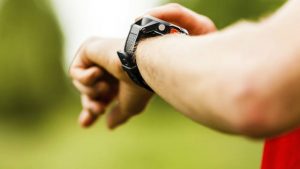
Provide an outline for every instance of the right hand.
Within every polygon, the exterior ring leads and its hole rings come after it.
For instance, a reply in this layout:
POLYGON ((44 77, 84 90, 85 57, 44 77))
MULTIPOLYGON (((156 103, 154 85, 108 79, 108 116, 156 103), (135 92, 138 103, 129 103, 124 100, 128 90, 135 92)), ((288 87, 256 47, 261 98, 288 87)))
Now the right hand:
MULTIPOLYGON (((210 33, 217 31, 217 29, 213 21, 211 20, 207 17, 199 14, 176 3, 171 3, 166 5, 154 8, 150 10, 146 13, 143 15, 149 15, 174 24, 186 29, 189 31, 190 35, 202 35, 210 33)), ((142 17, 144 16, 139 16, 137 20, 142 17)))

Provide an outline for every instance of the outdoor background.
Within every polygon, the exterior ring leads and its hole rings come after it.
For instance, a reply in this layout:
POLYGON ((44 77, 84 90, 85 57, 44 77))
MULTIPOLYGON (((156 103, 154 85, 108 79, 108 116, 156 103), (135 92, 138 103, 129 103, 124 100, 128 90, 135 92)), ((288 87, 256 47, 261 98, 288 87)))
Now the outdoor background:
MULTIPOLYGON (((0 147, 0 169, 252 169, 259 168, 260 164, 262 148, 262 142, 239 137, 224 135, 201 126, 185 118, 157 97, 153 99, 145 113, 133 119, 129 123, 113 132, 107 130, 102 120, 89 130, 81 129, 77 124, 77 117, 80 111, 79 94, 73 89, 66 73, 68 64, 81 42, 90 36, 115 37, 125 37, 129 28, 130 23, 147 9, 168 2, 156 0, 49 0, 0 0, 0 147)), ((178 0, 177 2, 212 18, 220 29, 242 19, 256 20, 261 16, 265 17, 281 5, 285 0, 178 0)))

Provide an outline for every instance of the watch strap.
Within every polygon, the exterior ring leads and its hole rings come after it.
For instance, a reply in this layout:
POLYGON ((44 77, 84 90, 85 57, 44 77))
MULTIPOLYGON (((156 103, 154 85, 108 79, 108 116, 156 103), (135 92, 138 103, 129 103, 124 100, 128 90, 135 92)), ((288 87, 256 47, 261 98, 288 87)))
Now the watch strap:
POLYGON ((135 56, 136 47, 139 41, 143 39, 153 37, 165 35, 165 34, 180 33, 188 35, 188 32, 184 29, 172 24, 159 19, 155 18, 151 16, 145 16, 139 20, 134 23, 131 27, 129 33, 127 37, 126 42, 124 49, 124 51, 121 51, 117 52, 118 55, 122 64, 123 69, 124 69, 132 80, 133 81, 138 85, 150 91, 153 91, 145 81, 141 75, 141 74, 136 63, 135 56))
POLYGON ((125 72, 127 72, 127 73, 131 80, 132 80, 138 85, 152 92, 154 91, 147 85, 147 84, 144 80, 136 64, 132 63, 129 62, 127 58, 128 58, 128 55, 124 52, 122 52, 118 51, 117 53, 119 57, 121 62, 122 62, 122 67, 125 72))

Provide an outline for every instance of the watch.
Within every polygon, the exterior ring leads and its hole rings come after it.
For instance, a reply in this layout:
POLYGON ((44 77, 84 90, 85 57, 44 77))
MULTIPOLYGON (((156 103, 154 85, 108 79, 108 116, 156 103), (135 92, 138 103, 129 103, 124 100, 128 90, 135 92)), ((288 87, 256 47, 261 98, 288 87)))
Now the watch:
POLYGON ((125 46, 123 51, 118 51, 117 53, 121 61, 123 70, 126 71, 130 78, 138 85, 150 91, 153 91, 148 85, 145 81, 141 75, 141 74, 136 63, 135 54, 136 49, 138 42, 144 39, 152 37, 160 36, 168 34, 177 33, 185 34, 188 35, 188 31, 180 27, 175 25, 159 19, 151 16, 145 16, 137 21, 133 24, 132 24, 126 41, 125 46))

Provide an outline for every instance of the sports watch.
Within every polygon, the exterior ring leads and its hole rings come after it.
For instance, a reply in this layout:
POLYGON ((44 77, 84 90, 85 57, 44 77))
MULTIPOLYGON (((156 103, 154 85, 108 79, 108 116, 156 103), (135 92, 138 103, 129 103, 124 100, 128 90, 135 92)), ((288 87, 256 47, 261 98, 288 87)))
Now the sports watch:
POLYGON ((160 36, 172 33, 179 33, 188 35, 188 31, 182 28, 175 25, 159 19, 151 16, 145 16, 137 21, 133 24, 132 24, 125 44, 124 51, 118 51, 117 53, 121 61, 123 70, 126 71, 130 78, 138 85, 150 91, 153 91, 148 85, 145 81, 141 75, 136 63, 135 54, 136 49, 138 42, 144 39, 152 37, 160 36))

